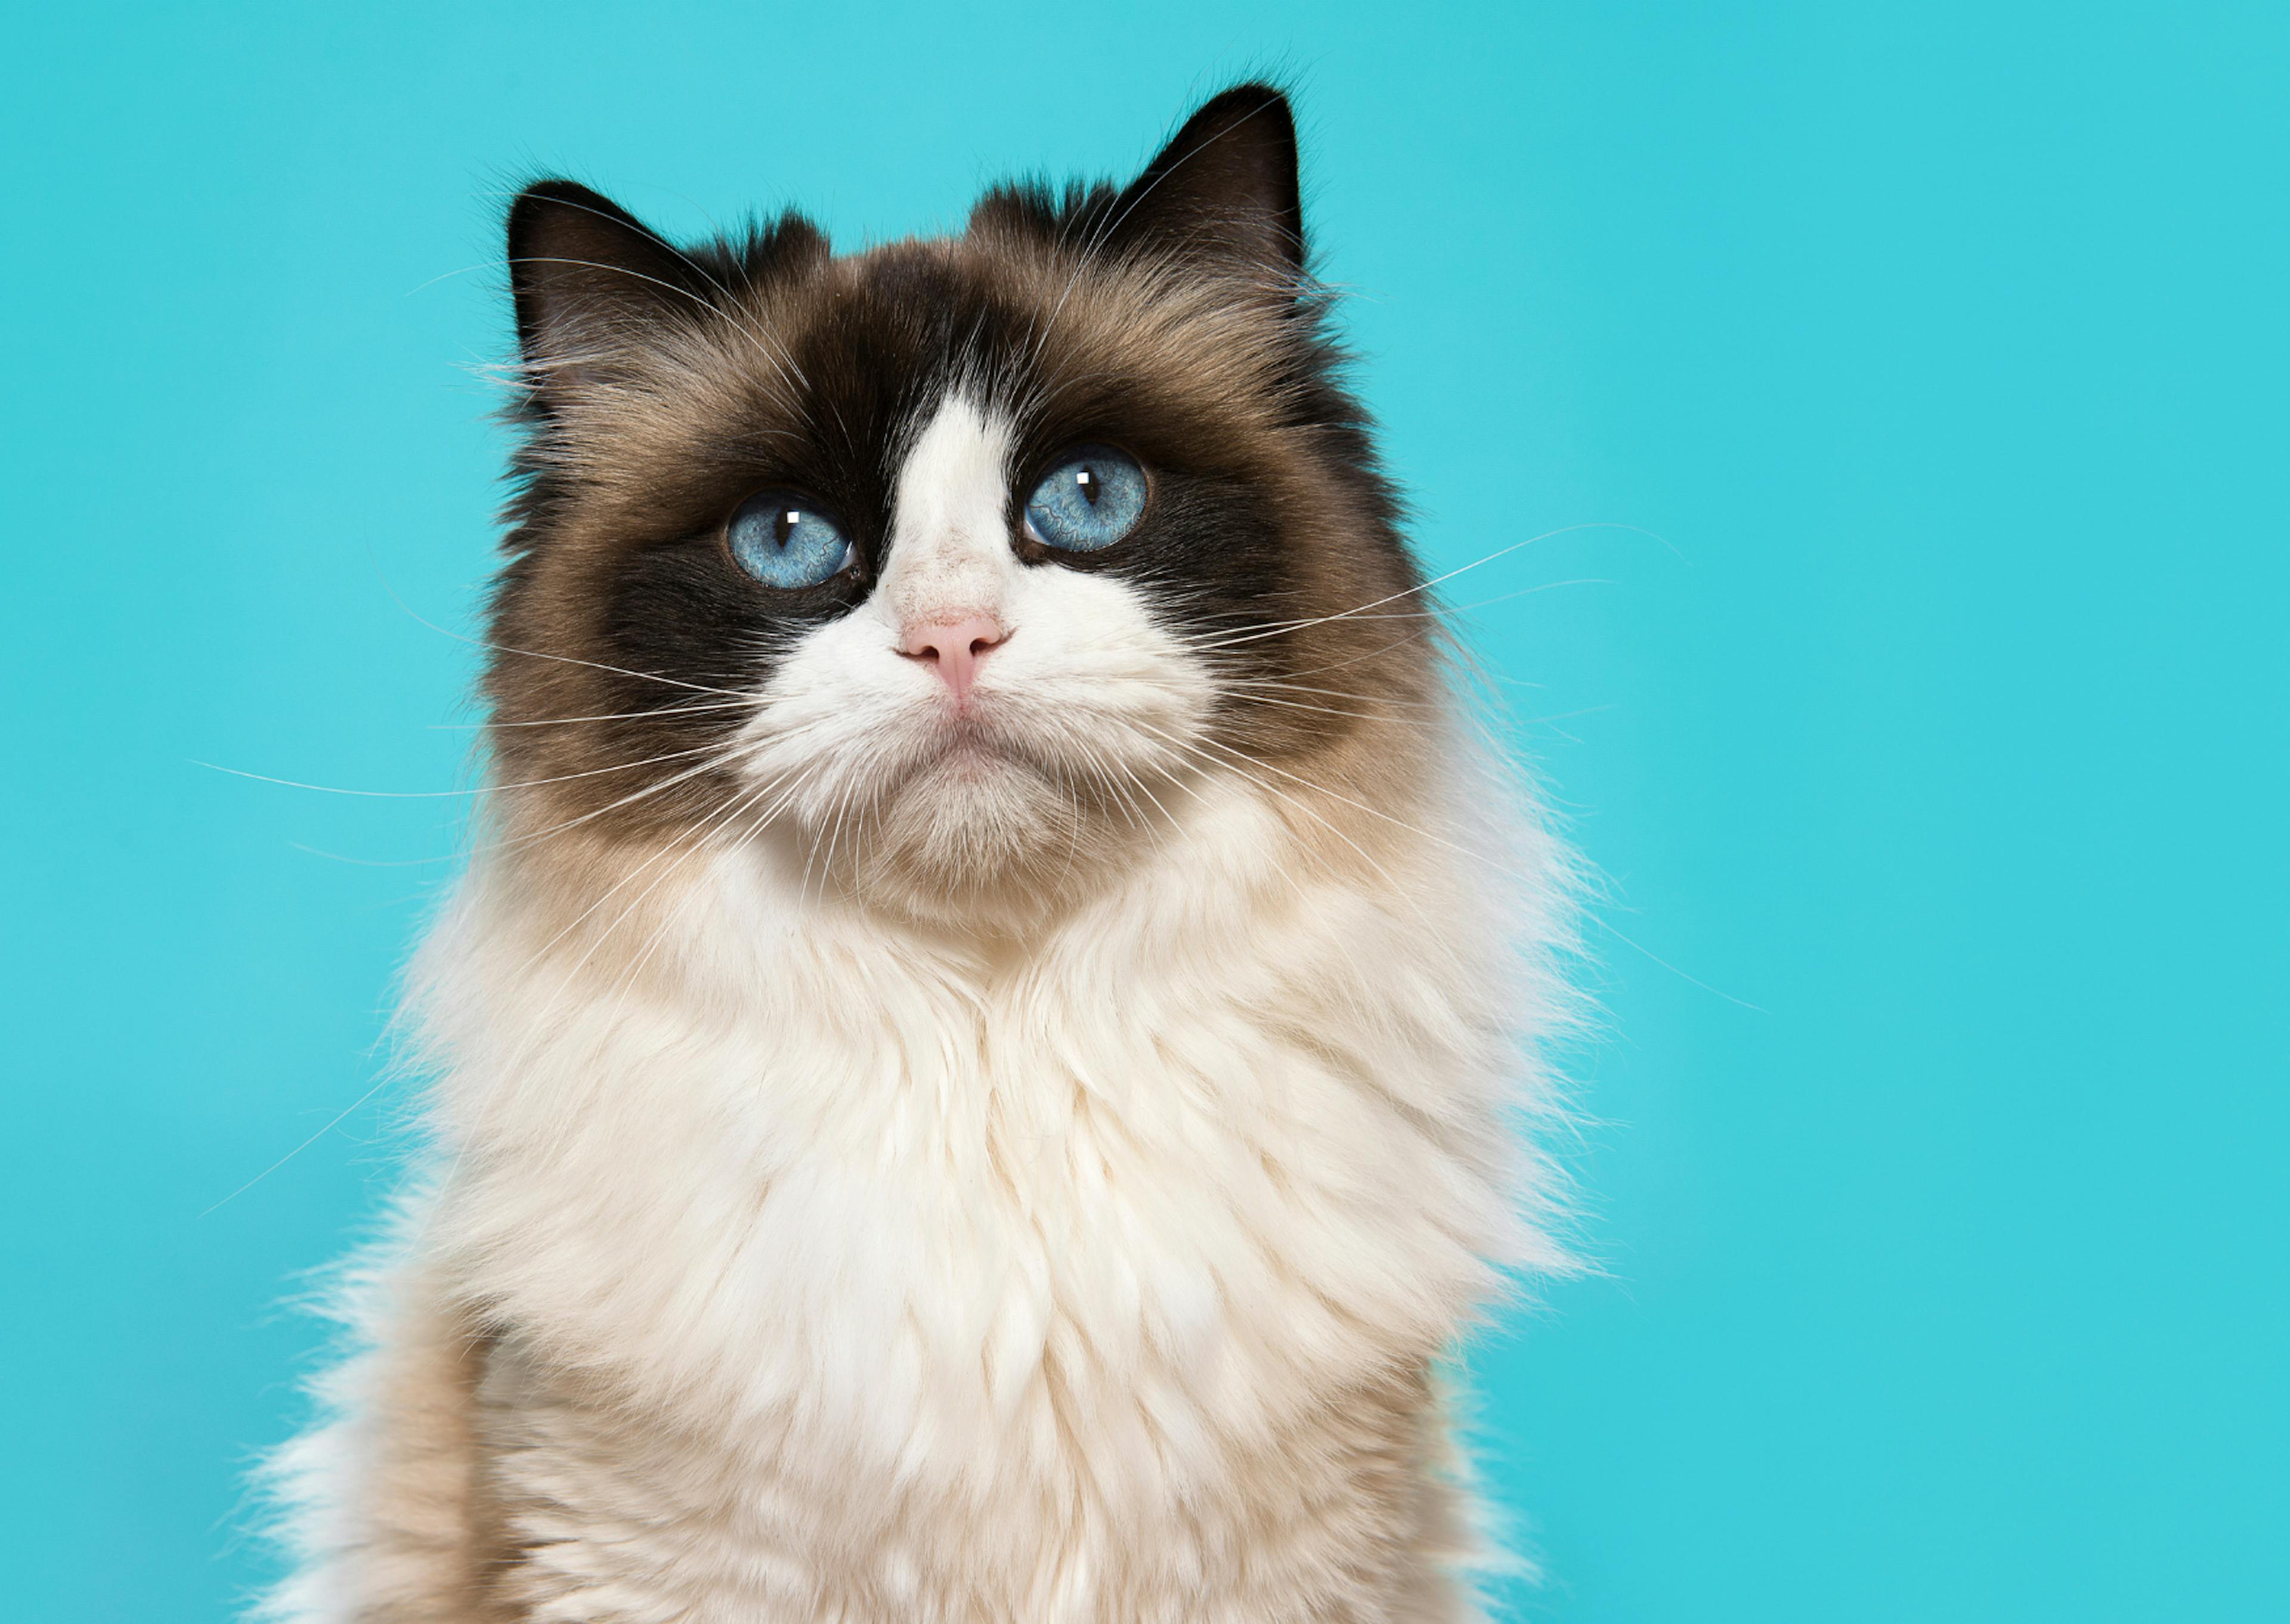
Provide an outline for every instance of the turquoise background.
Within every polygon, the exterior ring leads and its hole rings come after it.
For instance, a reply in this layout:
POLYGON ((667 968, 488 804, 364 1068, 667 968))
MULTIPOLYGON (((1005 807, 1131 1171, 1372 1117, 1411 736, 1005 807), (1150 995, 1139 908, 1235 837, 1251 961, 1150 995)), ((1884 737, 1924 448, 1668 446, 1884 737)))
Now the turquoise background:
POLYGON ((505 188, 537 168, 566 169, 677 231, 799 199, 847 243, 948 225, 983 180, 1016 169, 1126 171, 1202 93, 1268 67, 1301 91, 1312 226, 1437 566, 1555 526, 1612 522, 1520 551, 1453 583, 1459 604, 1571 581, 1477 611, 1475 638, 1616 900, 1594 939, 1612 1036, 1582 1060, 1590 1238, 1608 1267, 1477 1348, 1486 1477, 1540 1545, 1551 1584, 1507 1597, 1510 1616, 1549 1620, 2242 1620, 2284 1616, 2284 878, 2286 12, 2278 5, 1132 6, 500 5, 15 7, 4 74, 8 747, 0 1582, 11 1620, 215 1620, 268 1570, 236 1508, 247 1453, 287 1431, 317 1330, 281 1306, 298 1272, 333 1256, 388 1184, 389 1097, 365 1094, 392 973, 451 865, 457 802, 336 797, 225 777, 195 760, 336 786, 434 792, 467 781, 469 650, 408 616, 468 627, 500 488, 490 388, 460 368, 505 353, 495 233, 505 188))

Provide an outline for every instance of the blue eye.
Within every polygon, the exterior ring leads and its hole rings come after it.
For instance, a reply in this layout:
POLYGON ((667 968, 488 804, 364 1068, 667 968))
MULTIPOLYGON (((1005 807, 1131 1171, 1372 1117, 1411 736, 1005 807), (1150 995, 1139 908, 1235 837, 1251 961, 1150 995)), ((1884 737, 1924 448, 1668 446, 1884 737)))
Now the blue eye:
POLYGON ((853 548, 837 523, 797 492, 769 489, 749 497, 734 512, 726 529, 730 548, 740 564, 764 585, 784 590, 823 584, 847 567, 854 557, 853 548))
POLYGON ((1103 549, 1121 540, 1133 530, 1142 513, 1148 493, 1145 472, 1133 458, 1109 446, 1086 446, 1069 452, 1043 478, 1028 500, 1025 516, 1030 532, 1042 542, 1069 551, 1085 552, 1103 549))

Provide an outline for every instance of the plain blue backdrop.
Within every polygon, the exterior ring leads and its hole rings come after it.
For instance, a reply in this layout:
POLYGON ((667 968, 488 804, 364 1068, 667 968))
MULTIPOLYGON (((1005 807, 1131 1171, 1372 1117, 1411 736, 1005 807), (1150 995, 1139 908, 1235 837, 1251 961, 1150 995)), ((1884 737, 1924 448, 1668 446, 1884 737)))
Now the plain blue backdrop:
POLYGON ((1473 1348, 1487 1482, 1539 1547, 1551 1582, 1505 1598, 1516 1618, 1591 1622, 2248 1619, 2285 1616, 2285 509, 2289 36, 2279 5, 1269 6, 420 4, 372 8, 15 6, 4 84, 7 789, 0 1589, 12 1620, 220 1621, 267 1560, 236 1529, 248 1452, 287 1431, 318 1330, 281 1306, 300 1272, 334 1255, 388 1183, 390 1097, 366 1094, 394 970, 451 868, 458 803, 315 795, 224 776, 195 762, 358 788, 434 792, 468 782, 469 651, 408 614, 467 630, 487 563, 502 444, 480 364, 508 343, 495 236, 506 187, 562 168, 678 232, 798 200, 849 244, 948 226, 982 181, 1013 170, 1125 172, 1206 91, 1269 68, 1301 92, 1311 227, 1437 568, 1552 527, 1611 522, 1519 551, 1452 583, 1520 728, 1615 897, 1594 938, 1611 1036, 1581 1061, 1590 1240, 1607 1268, 1473 1348))

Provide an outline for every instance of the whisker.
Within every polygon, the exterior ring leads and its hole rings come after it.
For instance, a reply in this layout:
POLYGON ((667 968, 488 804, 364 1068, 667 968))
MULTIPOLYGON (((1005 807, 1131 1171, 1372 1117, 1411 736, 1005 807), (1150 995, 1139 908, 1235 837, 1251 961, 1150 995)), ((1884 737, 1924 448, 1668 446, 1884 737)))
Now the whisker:
MULTIPOLYGON (((679 920, 691 898, 687 893, 655 930, 644 949, 621 977, 605 1020, 608 1026, 615 1022, 629 991, 634 988, 643 970, 679 920)), ((735 819, 769 794, 772 787, 766 784, 735 806, 732 813, 711 827, 701 843, 690 855, 697 855, 700 850, 714 843, 717 835, 735 819)), ((783 796, 774 807, 767 810, 750 829, 732 849, 733 855, 745 850, 760 835, 779 805, 783 805, 789 796, 783 796)))
MULTIPOLYGON (((716 819, 685 832, 647 860, 645 868, 679 846, 685 848, 669 866, 622 909, 589 945, 561 978, 540 1014, 532 1024, 530 1036, 521 1042, 502 1070, 512 1074, 554 1028, 549 1018, 573 987, 581 972, 651 892, 705 849, 706 838, 749 801, 740 803, 716 819)), ((535 968, 556 942, 643 872, 642 867, 616 884, 527 960, 525 970, 535 968)), ((646 958, 677 916, 672 913, 646 948, 646 958)), ((628 986, 633 985, 633 968, 616 991, 614 1014, 628 986)), ((456 1151, 450 1178, 458 1169, 466 1152, 466 1146, 456 1151)), ((769 785, 759 788, 758 796, 768 790, 769 785)))
POLYGON ((592 901, 588 908, 561 928, 529 956, 517 974, 522 975, 535 967, 556 945, 578 928, 623 888, 636 880, 675 848, 675 841, 661 847, 592 901))
MULTIPOLYGON (((1347 844, 1389 885, 1393 895, 1402 900, 1429 927, 1433 924, 1412 893, 1346 833, 1331 820, 1301 802, 1258 779, 1243 769, 1228 763, 1219 763, 1201 751, 1198 747, 1164 734, 1160 735, 1181 749, 1189 750, 1204 762, 1232 772, 1256 785, 1259 789, 1272 796, 1317 821, 1347 844)), ((1205 738, 1202 743, 1212 745, 1244 760, 1254 762, 1255 758, 1205 738)), ((1160 732, 1149 724, 1140 722, 1139 725, 1149 732, 1160 732)), ((1309 788, 1318 789, 1317 786, 1309 785, 1306 780, 1296 780, 1309 788)))
MULTIPOLYGON (((529 956, 518 975, 535 970, 556 945, 665 857, 675 857, 670 865, 625 905, 567 970, 543 1015, 551 1012, 587 964, 647 897, 702 849, 709 836, 727 824, 731 819, 775 787, 769 783, 759 787, 755 795, 738 801, 669 842, 601 893, 586 908, 529 956)), ((549 1027, 545 1018, 534 1023, 535 1036, 521 1045, 512 1061, 520 1061, 549 1027)))
POLYGON ((1367 720, 1387 720, 1387 716, 1379 712, 1348 709, 1278 698, 1263 694, 1242 694, 1236 697, 1249 704, 1277 707, 1352 719, 1367 720))
POLYGON ((507 784, 483 784, 466 789, 420 791, 393 791, 341 788, 267 775, 193 759, 192 764, 245 779, 283 786, 363 798, 415 799, 455 799, 536 788, 653 765, 708 753, 714 746, 700 746, 636 761, 625 762, 553 777, 507 784))
POLYGON ((1082 739, 1069 736, 1067 742, 1079 749, 1091 779, 1114 798, 1125 821, 1141 832, 1150 827, 1141 808, 1109 769, 1104 757, 1094 745, 1082 739))
POLYGON ((491 717, 479 723, 428 724, 432 731, 489 731, 498 729, 541 727, 629 720, 643 721, 663 717, 721 713, 755 708, 757 701, 753 697, 739 700, 713 701, 621 713, 513 720, 491 717))
POLYGON ((806 860, 805 873, 798 892, 799 896, 808 896, 810 878, 815 862, 820 874, 819 901, 825 902, 829 886, 834 883, 833 863, 835 852, 845 819, 855 804, 861 786, 857 780, 848 778, 837 787, 832 821, 823 850, 815 845, 806 860))
MULTIPOLYGON (((664 857, 682 847, 681 854, 624 907, 573 966, 574 975, 626 920, 661 884, 706 846, 712 837, 758 802, 780 789, 777 782, 766 782, 667 844, 598 898, 589 908, 534 954, 530 967, 535 967, 550 948, 618 892, 664 857)), ((781 804, 795 792, 796 786, 789 785, 781 804)))
POLYGON ((423 627, 462 644, 492 652, 557 662, 661 684, 733 700, 752 702, 754 696, 734 690, 719 688, 556 653, 522 649, 468 636, 431 621, 409 606, 375 564, 375 572, 384 589, 401 611, 423 627))
MULTIPOLYGON (((1605 578, 1576 578, 1525 587, 1463 604, 1435 604, 1425 609, 1368 613, 1365 608, 1315 618, 1302 618, 1288 620, 1252 622, 1245 628, 1247 632, 1269 635, 1306 628, 1337 620, 1379 621, 1419 620, 1440 621, 1525 596, 1568 587, 1615 583, 1605 578)), ((1197 641, 1194 645, 1208 652, 1228 644, 1224 640, 1197 641)), ((1254 639, 1243 636, 1227 640, 1242 643, 1254 639)))
POLYGON ((1451 580, 1525 548, 1566 534, 1592 530, 1611 529, 1642 534, 1669 543, 1656 532, 1640 526, 1615 522, 1596 521, 1562 526, 1507 545, 1457 568, 1349 610, 1257 630, 1198 646, 1217 649, 1343 620, 1360 618, 1365 612, 1433 588, 1451 580))
MULTIPOLYGON (((719 764, 704 758, 696 764, 611 802, 546 828, 493 841, 481 842, 462 851, 435 857, 398 860, 366 860, 345 857, 305 847, 314 854, 364 866, 390 868, 430 866, 460 861, 480 854, 513 851, 547 840, 716 770, 719 764)), ((799 738, 826 724, 817 721, 751 743, 757 752, 775 744, 799 738)), ((729 748, 721 764, 729 765, 749 758, 750 745, 740 744, 729 748)))
POLYGON ((204 1219, 244 1193, 286 1164, 334 1130, 395 1079, 393 1074, 385 1070, 372 1084, 319 1128, 261 1171, 202 1211, 197 1216, 204 1219))
POLYGON ((1445 712, 1452 708, 1439 700, 1410 700, 1386 694, 1372 694, 1357 691, 1329 689, 1268 678, 1246 677, 1225 677, 1219 679, 1223 687, 1248 690, 1266 689, 1285 693, 1304 693, 1402 709, 1445 712))
MULTIPOLYGON (((1521 884, 1535 885, 1540 883, 1493 860, 1482 852, 1473 852, 1411 823, 1307 780, 1212 738, 1203 741, 1215 748, 1380 819, 1430 843, 1483 865, 1521 884)), ((1587 917, 1652 962, 1701 988, 1746 1009, 1761 1013, 1767 1012, 1759 1006, 1702 981, 1652 953, 1594 912, 1587 917)))

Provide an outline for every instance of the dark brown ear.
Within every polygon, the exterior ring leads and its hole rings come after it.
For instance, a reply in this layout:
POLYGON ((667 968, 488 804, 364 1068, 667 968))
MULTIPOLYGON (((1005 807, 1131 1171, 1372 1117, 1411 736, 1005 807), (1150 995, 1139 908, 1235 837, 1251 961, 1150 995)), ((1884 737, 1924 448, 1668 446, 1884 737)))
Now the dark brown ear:
POLYGON ((1305 258, 1293 118, 1285 95, 1266 84, 1248 84, 1224 92, 1198 109, 1111 207, 1107 239, 1115 251, 1141 250, 1197 260, 1206 265, 1293 287, 1301 271, 1305 258))
POLYGON ((705 283, 685 255, 610 200, 570 180, 547 180, 524 188, 510 208, 507 226, 507 247, 521 353, 539 386, 572 381, 609 364, 649 327, 696 315, 707 305, 705 283))

